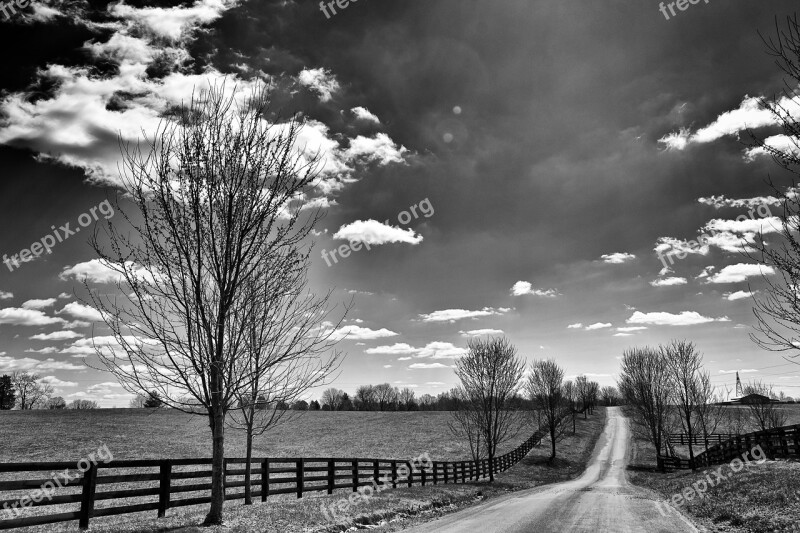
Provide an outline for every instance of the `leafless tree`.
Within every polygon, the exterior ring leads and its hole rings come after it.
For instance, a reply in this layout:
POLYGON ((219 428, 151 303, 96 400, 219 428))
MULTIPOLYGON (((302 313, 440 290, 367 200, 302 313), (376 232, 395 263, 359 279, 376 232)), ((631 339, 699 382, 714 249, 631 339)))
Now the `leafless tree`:
POLYGON ((64 410, 67 406, 66 402, 63 397, 58 396, 56 397, 52 397, 47 400, 47 408, 50 410, 64 410))
POLYGON ((415 392, 410 388, 406 387, 399 391, 398 400, 401 409, 408 411, 414 410, 416 407, 415 392))
MULTIPOLYGON (((794 179, 792 186, 784 190, 772 184, 775 194, 783 203, 783 208, 778 215, 779 220, 778 227, 760 233, 753 241, 754 252, 747 253, 751 258, 765 267, 762 272, 767 289, 755 296, 754 313, 757 319, 756 332, 750 336, 759 346, 767 350, 785 353, 787 359, 798 364, 800 331, 800 235, 800 195, 794 179), (778 230, 776 239, 766 233, 773 233, 778 230), (768 275, 774 272, 779 276, 768 275)), ((795 15, 787 18, 785 27, 781 28, 776 19, 776 34, 772 37, 762 37, 769 53, 786 76, 782 98, 760 100, 762 107, 770 112, 784 131, 785 145, 769 142, 776 137, 763 139, 750 132, 754 147, 759 151, 770 155, 779 166, 796 176, 800 175, 800 121, 794 108, 800 93, 797 86, 800 81, 800 22, 795 15)))
POLYGON ((383 411, 392 409, 396 403, 399 392, 396 387, 391 386, 388 382, 383 384, 380 384, 373 387, 374 400, 379 410, 383 411))
POLYGON ((657 454, 661 454, 667 448, 669 400, 671 383, 669 377, 669 369, 666 359, 658 349, 646 347, 629 349, 623 354, 618 389, 633 413, 634 424, 653 445, 657 454))
POLYGON ((773 386, 765 384, 760 382, 752 382, 745 385, 743 391, 745 396, 752 395, 758 395, 764 397, 764 402, 757 399, 752 399, 745 404, 749 410, 752 417, 758 425, 761 430, 772 429, 786 425, 787 419, 787 415, 786 410, 781 407, 779 403, 775 402, 776 397, 773 391, 773 386))
POLYGON ((595 408, 598 403, 600 396, 600 386, 598 382, 593 381, 588 383, 588 409, 590 413, 593 413, 595 408))
POLYGON ((363 385, 356 388, 355 401, 358 409, 368 411, 373 409, 376 402, 374 387, 371 385, 363 385))
POLYGON ((11 378, 12 385, 16 391, 17 400, 17 404, 21 410, 29 410, 38 405, 44 405, 53 392, 52 386, 41 381, 41 376, 37 374, 24 371, 12 373, 11 378))
POLYGON ((590 394, 590 384, 586 376, 580 374, 575 381, 575 386, 578 400, 584 413, 584 418, 586 419, 588 415, 588 411, 590 394))
MULTIPOLYGON (((499 446, 517 435, 522 427, 522 418, 519 411, 513 407, 513 403, 524 373, 524 362, 517 356, 515 347, 505 338, 492 338, 484 340, 474 338, 468 342, 468 353, 456 361, 456 374, 462 383, 458 395, 458 409, 455 413, 451 428, 457 435, 468 438, 471 446, 477 446, 478 454, 484 453, 492 465, 499 446)), ((494 475, 490 468, 490 481, 494 481, 494 475)))
POLYGON ((661 354, 667 363, 672 396, 672 404, 675 408, 683 430, 689 441, 689 459, 694 469, 694 458, 693 439, 697 432, 697 416, 700 405, 712 400, 701 392, 708 392, 708 388, 702 387, 703 381, 708 382, 708 375, 702 372, 702 354, 698 351, 693 343, 682 340, 674 340, 667 345, 659 347, 661 354))
MULTIPOLYGON (((279 250, 281 243, 273 243, 274 248, 268 260, 259 263, 244 290, 244 302, 233 316, 234 327, 245 331, 243 346, 246 357, 241 360, 238 373, 246 376, 246 384, 237 392, 238 408, 231 411, 229 426, 246 431, 245 504, 252 505, 251 462, 254 437, 265 433, 268 429, 301 413, 287 408, 312 389, 325 384, 336 369, 342 354, 334 349, 336 342, 332 335, 343 319, 343 315, 336 324, 328 324, 330 292, 318 299, 307 289, 308 251, 302 249, 293 242, 279 250)), ((343 392, 339 391, 338 401, 332 409, 340 409, 343 392)))
POLYGON ((99 408, 97 401, 77 399, 70 403, 67 408, 77 410, 91 410, 99 408))
POLYGON ((247 95, 220 85, 196 93, 188 104, 174 110, 155 133, 136 146, 124 145, 122 180, 126 204, 136 208, 127 213, 119 200, 115 205, 128 227, 108 221, 106 235, 95 234, 92 244, 101 261, 115 274, 120 295, 104 295, 90 291, 93 306, 98 309, 121 349, 95 348, 101 361, 130 393, 157 390, 166 405, 189 413, 201 411, 208 418, 212 437, 211 503, 205 524, 222 524, 225 495, 225 421, 238 396, 252 384, 252 366, 248 360, 247 328, 237 327, 237 318, 248 315, 248 287, 259 283, 259 275, 281 252, 304 243, 310 229, 304 217, 317 218, 316 211, 300 209, 312 192, 317 176, 317 161, 299 152, 295 145, 301 125, 297 120, 273 128, 262 118, 269 108, 269 92, 263 88, 247 95))
POLYGON ((618 397, 618 393, 615 387, 611 386, 604 386, 600 391, 600 395, 604 404, 607 406, 613 406, 617 401, 618 397))
POLYGON ((574 435, 576 431, 576 403, 578 399, 578 395, 574 381, 569 380, 563 383, 563 397, 569 408, 571 416, 574 435))
POLYGON ((532 363, 527 383, 527 390, 535 408, 542 412, 545 424, 548 430, 551 442, 551 451, 550 462, 556 458, 556 444, 563 435, 565 430, 564 415, 568 407, 564 397, 563 383, 564 371, 554 360, 537 360, 532 363))
POLYGON ((340 389, 334 388, 327 388, 323 393, 321 399, 321 404, 329 407, 331 411, 336 411, 340 410, 344 396, 344 391, 340 389))

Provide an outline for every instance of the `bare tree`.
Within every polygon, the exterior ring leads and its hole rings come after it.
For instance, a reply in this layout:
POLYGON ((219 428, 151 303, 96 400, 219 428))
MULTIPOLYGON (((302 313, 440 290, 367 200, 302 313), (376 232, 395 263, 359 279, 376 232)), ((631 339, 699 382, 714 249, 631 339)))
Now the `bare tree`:
POLYGON ((58 396, 56 397, 52 397, 47 400, 47 408, 50 410, 64 410, 67 406, 66 402, 63 397, 58 396))
POLYGON ((399 391, 388 383, 380 384, 373 387, 374 399, 380 411, 384 411, 393 407, 397 401, 397 396, 399 391))
POLYGON ((753 419, 758 425, 761 430, 772 429, 786 425, 788 416, 785 410, 775 401, 776 397, 773 391, 773 386, 758 382, 752 382, 745 385, 743 390, 745 397, 751 395, 758 395, 765 399, 755 398, 749 399, 746 404, 753 419))
POLYGON ((618 399, 618 393, 615 387, 611 386, 604 386, 600 391, 600 395, 604 404, 607 406, 611 406, 615 405, 618 399))
POLYGON ((634 423, 653 445, 657 454, 666 449, 668 431, 667 424, 671 386, 667 361, 659 350, 647 347, 627 350, 623 355, 618 386, 620 393, 632 410, 634 423))
MULTIPOLYGON (((700 394, 707 389, 701 388, 702 364, 702 355, 691 342, 674 340, 669 344, 660 348, 661 354, 667 363, 672 396, 672 402, 677 412, 683 431, 687 435, 689 442, 689 455, 690 463, 694 470, 694 459, 693 438, 696 434, 696 422, 699 405, 711 399, 700 394)), ((708 381, 708 376, 704 375, 705 381, 708 381)))
MULTIPOLYGON (((486 340, 474 339, 469 341, 467 354, 456 362, 456 374, 461 381, 458 406, 451 429, 458 435, 468 437, 471 445, 475 442, 492 464, 499 446, 517 435, 522 427, 522 421, 518 411, 513 405, 524 371, 524 362, 517 356, 515 347, 505 338, 491 338, 486 340)), ((490 481, 494 481, 494 475, 490 467, 490 481)))
POLYGON ((67 407, 68 409, 81 410, 89 410, 98 409, 99 407, 96 401, 88 400, 77 399, 70 403, 67 407))
POLYGON ((584 413, 584 418, 586 419, 588 415, 589 400, 590 392, 590 385, 586 376, 580 374, 575 381, 575 386, 578 400, 584 413))
POLYGON ((398 400, 401 409, 407 411, 415 410, 417 405, 415 398, 415 392, 410 388, 406 387, 399 391, 398 400))
POLYGON ((38 405, 44 405, 53 392, 52 386, 46 383, 41 382, 41 376, 37 374, 24 371, 12 373, 11 378, 12 387, 16 390, 17 404, 21 410, 27 410, 32 409, 38 405))
POLYGON ((135 212, 127 213, 117 200, 116 207, 129 227, 121 228, 109 219, 106 234, 102 238, 96 233, 91 243, 102 261, 118 278, 119 297, 90 291, 91 302, 100 312, 122 350, 95 349, 101 361, 129 392, 157 390, 167 406, 192 413, 202 412, 208 419, 212 437, 211 504, 204 524, 222 524, 225 495, 225 419, 240 393, 251 385, 252 376, 247 347, 247 328, 238 327, 237 317, 248 315, 248 289, 279 253, 303 242, 310 229, 303 216, 316 217, 315 211, 299 209, 312 192, 317 175, 315 158, 308 159, 295 148, 301 124, 296 121, 273 128, 262 118, 269 108, 269 93, 262 88, 243 98, 241 94, 222 85, 197 93, 187 105, 173 111, 172 117, 141 145, 124 147, 122 184, 135 212), (102 243, 110 243, 108 253, 102 243))
POLYGON ((374 387, 371 385, 365 385, 357 387, 355 398, 358 409, 368 411, 373 409, 376 401, 374 387))
POLYGON ((575 384, 573 381, 569 380, 563 383, 563 397, 569 408, 571 416, 573 429, 572 431, 574 435, 576 431, 576 404, 578 396, 575 384))
POLYGON ((321 398, 321 404, 329 407, 331 411, 335 411, 340 410, 344 394, 343 390, 335 388, 329 388, 324 391, 321 398))
POLYGON ((565 425, 563 420, 565 411, 568 407, 565 402, 563 385, 564 371, 554 360, 539 360, 532 363, 527 384, 527 389, 536 409, 542 412, 546 426, 548 430, 551 442, 551 451, 550 462, 556 458, 556 443, 563 436, 565 425))

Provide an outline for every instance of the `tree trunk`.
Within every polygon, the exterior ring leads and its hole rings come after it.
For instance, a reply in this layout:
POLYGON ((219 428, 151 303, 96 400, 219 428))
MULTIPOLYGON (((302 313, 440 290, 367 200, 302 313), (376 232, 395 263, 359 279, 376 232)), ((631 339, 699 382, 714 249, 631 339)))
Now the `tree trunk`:
POLYGON ((572 414, 573 430, 573 434, 577 433, 576 432, 576 423, 575 410, 572 408, 571 407, 572 414))
POLYGON ((253 503, 252 497, 251 476, 252 445, 253 439, 253 429, 251 424, 247 431, 246 456, 245 474, 244 478, 245 484, 245 505, 252 505, 253 503))

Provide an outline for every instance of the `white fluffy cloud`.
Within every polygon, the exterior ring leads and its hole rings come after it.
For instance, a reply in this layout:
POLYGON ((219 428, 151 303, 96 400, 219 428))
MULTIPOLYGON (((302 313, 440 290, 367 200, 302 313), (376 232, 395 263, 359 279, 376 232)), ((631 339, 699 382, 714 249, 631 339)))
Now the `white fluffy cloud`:
POLYGON ((507 308, 497 308, 486 307, 480 310, 449 309, 445 310, 440 310, 427 314, 419 314, 420 318, 425 322, 453 322, 464 319, 472 319, 489 316, 494 316, 501 315, 511 310, 507 308))
POLYGON ((85 366, 67 362, 57 361, 51 358, 41 361, 30 358, 24 358, 18 359, 8 356, 0 355, 0 372, 7 372, 31 370, 35 371, 60 370, 84 370, 85 366))
POLYGON ((60 331, 57 331, 46 334, 39 334, 31 336, 30 339, 35 340, 41 340, 45 341, 56 340, 66 340, 78 338, 83 337, 83 335, 73 331, 69 330, 64 330, 60 331))
POLYGON ((600 259, 605 263, 614 264, 620 264, 628 262, 633 260, 637 257, 633 254, 616 252, 618 253, 606 254, 602 255, 600 259))
POLYGON ((326 102, 331 100, 334 93, 338 92, 341 87, 339 83, 331 72, 323 68, 305 69, 299 73, 298 80, 300 84, 318 93, 321 101, 326 102))
POLYGON ((390 243, 405 243, 415 245, 423 241, 423 236, 416 234, 412 229, 404 229, 384 224, 375 220, 370 219, 365 221, 359 220, 343 226, 333 235, 333 239, 346 240, 353 242, 362 242, 371 245, 380 245, 390 243))
MULTIPOLYGON (((710 124, 697 130, 693 133, 688 129, 682 129, 677 132, 670 133, 659 140, 667 149, 682 150, 691 144, 709 143, 726 136, 737 136, 740 132, 751 129, 775 125, 779 122, 772 112, 762 107, 758 97, 745 96, 738 108, 721 114, 710 124)), ((784 96, 779 103, 786 109, 791 109, 794 114, 797 109, 797 102, 784 96)))
POLYGON ((461 357, 466 354, 467 350, 447 342, 434 341, 421 348, 416 348, 411 346, 406 343, 399 343, 389 346, 381 346, 365 350, 365 353, 376 355, 412 355, 417 358, 446 359, 453 359, 461 357))
POLYGON ((603 329, 609 328, 612 327, 612 323, 601 323, 599 322, 586 326, 585 330, 588 331, 603 329))
POLYGON ((42 311, 33 309, 13 308, 0 309, 0 324, 5 324, 29 326, 40 326, 56 324, 62 324, 65 322, 62 318, 46 316, 42 311))
POLYGON ((56 303, 56 298, 50 298, 46 299, 33 299, 25 301, 22 305, 23 308, 28 309, 34 309, 39 310, 44 309, 51 306, 56 303))
POLYGON ((356 161, 359 160, 376 163, 382 166, 392 163, 404 163, 404 155, 408 150, 402 146, 398 146, 386 133, 379 133, 372 137, 358 136, 350 141, 350 146, 345 150, 344 154, 348 160, 356 161))
POLYGON ((681 285, 685 285, 687 282, 686 278, 680 277, 669 277, 655 280, 650 282, 650 285, 657 287, 676 286, 681 285))
POLYGON ((450 366, 439 363, 414 363, 409 366, 410 369, 439 369, 450 368, 450 366))
POLYGON ((77 319, 92 322, 99 322, 103 320, 103 316, 97 309, 77 302, 70 302, 63 307, 57 314, 67 314, 77 319))
POLYGON ((583 326, 583 324, 581 323, 574 323, 567 326, 568 329, 581 329, 583 326))
POLYGON ((0 300, 5 299, 9 299, 13 298, 13 293, 4 291, 0 291, 0 300))
POLYGON ((505 332, 499 329, 475 329, 477 330, 462 331, 458 332, 465 337, 470 337, 488 335, 501 335, 505 332))
POLYGON ((712 275, 708 278, 708 283, 718 284, 744 282, 749 278, 765 275, 773 275, 775 272, 772 267, 754 264, 738 263, 740 264, 730 265, 725 267, 716 274, 712 275))
POLYGON ((534 289, 531 283, 526 281, 517 281, 511 289, 511 294, 515 296, 532 295, 546 297, 556 297, 560 295, 556 289, 534 289))
POLYGON ((373 122, 380 125, 380 119, 374 114, 364 107, 358 106, 359 107, 352 108, 351 111, 358 120, 362 120, 368 122, 373 122))
POLYGON ((331 337, 334 339, 363 340, 370 340, 388 337, 396 336, 399 334, 382 327, 380 330, 374 330, 367 328, 354 325, 346 325, 332 332, 331 337))
POLYGON ((724 294, 724 298, 730 301, 734 301, 742 299, 751 298, 754 293, 749 291, 745 291, 739 290, 741 291, 737 291, 724 294))
POLYGON ((674 314, 666 312, 659 312, 643 313, 637 310, 626 322, 630 324, 655 325, 680 326, 695 325, 713 322, 726 322, 730 320, 726 317, 716 318, 710 318, 693 311, 685 311, 678 314, 674 314))

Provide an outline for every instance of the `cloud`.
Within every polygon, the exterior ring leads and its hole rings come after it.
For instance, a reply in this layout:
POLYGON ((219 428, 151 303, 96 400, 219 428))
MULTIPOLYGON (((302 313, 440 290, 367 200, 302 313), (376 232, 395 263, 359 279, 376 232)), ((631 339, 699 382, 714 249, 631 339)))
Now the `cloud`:
POLYGON ((331 338, 338 340, 344 339, 351 340, 370 340, 388 337, 396 336, 399 334, 384 328, 378 330, 374 330, 367 328, 354 325, 348 325, 340 328, 331 333, 331 338))
POLYGON ((752 277, 775 274, 775 270, 772 267, 755 264, 751 264, 739 263, 740 264, 730 265, 725 267, 716 274, 709 276, 708 283, 718 284, 743 282, 752 277))
POLYGON ((54 340, 65 340, 83 337, 83 335, 73 331, 69 330, 63 330, 45 334, 39 334, 28 337, 33 340, 41 340, 45 341, 54 340))
POLYGON ((501 315, 511 310, 507 308, 500 308, 496 309, 489 307, 485 307, 481 310, 474 310, 454 309, 440 310, 427 314, 421 314, 419 315, 423 322, 453 322, 464 319, 473 319, 481 317, 501 315))
POLYGON ((453 359, 461 357, 466 354, 467 350, 447 342, 434 341, 421 348, 416 348, 406 343, 399 343, 389 346, 381 346, 365 350, 365 353, 373 355, 412 355, 416 358, 447 359, 453 359))
MULTIPOLYGON (((108 262, 100 259, 92 259, 92 260, 80 263, 73 266, 66 266, 59 275, 59 279, 66 280, 73 279, 81 282, 86 281, 94 283, 102 283, 115 284, 124 282, 124 276, 112 268, 108 262)), ((141 280, 151 283, 154 278, 151 272, 129 261, 125 263, 127 270, 141 280)))
POLYGON ((588 331, 603 329, 609 328, 613 326, 611 323, 601 323, 599 322, 586 326, 585 330, 588 331))
POLYGON ((470 337, 488 335, 500 335, 504 334, 504 330, 494 329, 477 329, 475 330, 463 331, 459 331, 460 334, 465 337, 470 337))
POLYGON ((78 383, 69 381, 64 381, 54 376, 46 376, 37 381, 41 383, 45 383, 50 385, 54 387, 73 387, 78 386, 78 383))
POLYGON ((13 293, 4 291, 0 291, 0 300, 5 299, 9 299, 13 298, 13 293))
POLYGON ((408 150, 402 146, 398 146, 386 133, 379 133, 371 138, 362 136, 358 136, 350 141, 350 146, 343 152, 346 158, 353 161, 358 160, 375 163, 383 166, 393 163, 404 163, 404 155, 408 150))
POLYGON ((722 374, 735 374, 736 372, 743 373, 756 373, 759 371, 756 369, 748 369, 738 370, 734 369, 736 370, 720 370, 719 373, 722 374))
POLYGON ((166 8, 158 7, 147 7, 139 8, 121 3, 110 6, 108 10, 112 16, 136 22, 139 27, 157 37, 175 41, 186 37, 187 32, 200 25, 208 24, 216 20, 228 9, 234 6, 236 2, 221 0, 199 0, 190 7, 182 7, 178 6, 166 8))
POLYGON ((351 111, 355 116, 357 120, 361 120, 369 122, 373 122, 380 125, 380 119, 376 115, 372 113, 364 107, 359 106, 351 109, 351 111))
POLYGON ((656 287, 675 286, 688 284, 686 278, 680 277, 669 277, 655 280, 650 282, 650 285, 656 287))
POLYGON ((685 311, 678 314, 673 314, 666 312, 658 312, 644 313, 637 311, 625 321, 630 324, 664 325, 671 326, 681 326, 694 325, 715 322, 725 322, 730 320, 726 317, 716 318, 705 317, 696 312, 690 311, 685 311))
POLYGON ((626 337, 633 336, 633 334, 629 333, 619 332, 621 333, 616 333, 612 336, 617 337, 626 337))
POLYGON ((716 209, 727 208, 755 208, 762 205, 773 206, 779 206, 783 204, 783 199, 770 196, 755 197, 742 199, 731 199, 727 198, 723 195, 698 198, 697 202, 707 205, 712 206, 716 209))
POLYGON ((575 323, 567 326, 568 329, 579 329, 583 327, 583 324, 581 323, 575 323))
POLYGON ((693 241, 683 240, 671 237, 659 237, 654 250, 659 256, 670 255, 674 255, 679 257, 691 254, 707 255, 709 251, 709 245, 693 241))
POLYGON ((300 84, 318 93, 321 101, 326 102, 331 100, 334 93, 338 92, 341 88, 339 83, 331 72, 323 68, 305 69, 299 73, 298 80, 300 84))
MULTIPOLYGON (((682 129, 664 136, 659 141, 666 149, 675 150, 683 150, 691 144, 709 143, 727 136, 737 136, 741 131, 779 124, 778 120, 770 110, 763 108, 758 97, 745 96, 738 109, 733 110, 722 113, 710 124, 692 133, 689 129, 682 129)), ((779 102, 783 107, 796 106, 791 99, 784 97, 779 102)))
POLYGON ((410 369, 433 369, 446 368, 450 368, 449 366, 439 363, 414 363, 409 366, 410 369))
POLYGON ((603 262, 611 264, 622 264, 633 260, 637 257, 633 254, 627 253, 621 253, 617 253, 607 254, 602 255, 600 259, 604 261, 603 262))
POLYGON ((64 324, 66 321, 60 318, 47 316, 41 311, 32 309, 12 308, 0 309, 0 324, 5 324, 29 326, 40 326, 56 324, 64 324))
POLYGON ((56 303, 56 298, 49 298, 47 299, 33 299, 25 301, 22 305, 22 308, 40 310, 51 306, 56 303))
POLYGON ((55 314, 63 314, 65 313, 77 319, 92 322, 99 322, 103 321, 103 315, 95 308, 76 302, 71 302, 67 304, 59 311, 55 314))
POLYGON ((649 328, 642 326, 633 326, 631 327, 618 327, 615 329, 619 332, 632 332, 637 331, 646 330, 649 328))
POLYGON ((751 298, 754 294, 754 292, 748 291, 744 291, 740 290, 735 292, 725 293, 724 298, 730 301, 733 301, 742 299, 751 298))
POLYGON ((388 225, 374 220, 370 219, 365 221, 360 220, 341 226, 339 230, 333 235, 333 239, 346 240, 352 242, 361 242, 371 245, 381 245, 389 243, 405 243, 413 245, 417 245, 423 241, 423 236, 416 234, 412 229, 404 229, 388 225))
POLYGON ((766 148, 771 148, 786 153, 793 154, 795 157, 800 156, 800 146, 797 139, 783 134, 766 137, 763 141, 765 146, 759 146, 748 148, 745 152, 745 159, 751 161, 760 156, 772 156, 772 153, 766 148))
POLYGON ((6 372, 32 370, 36 371, 57 370, 85 370, 85 366, 67 362, 57 361, 51 358, 46 359, 42 361, 30 358, 17 359, 9 356, 0 355, 0 372, 6 372))
POLYGON ((515 296, 532 295, 546 297, 556 297, 560 295, 556 289, 549 289, 545 290, 541 289, 533 289, 532 284, 526 281, 517 281, 511 289, 511 294, 515 296))

